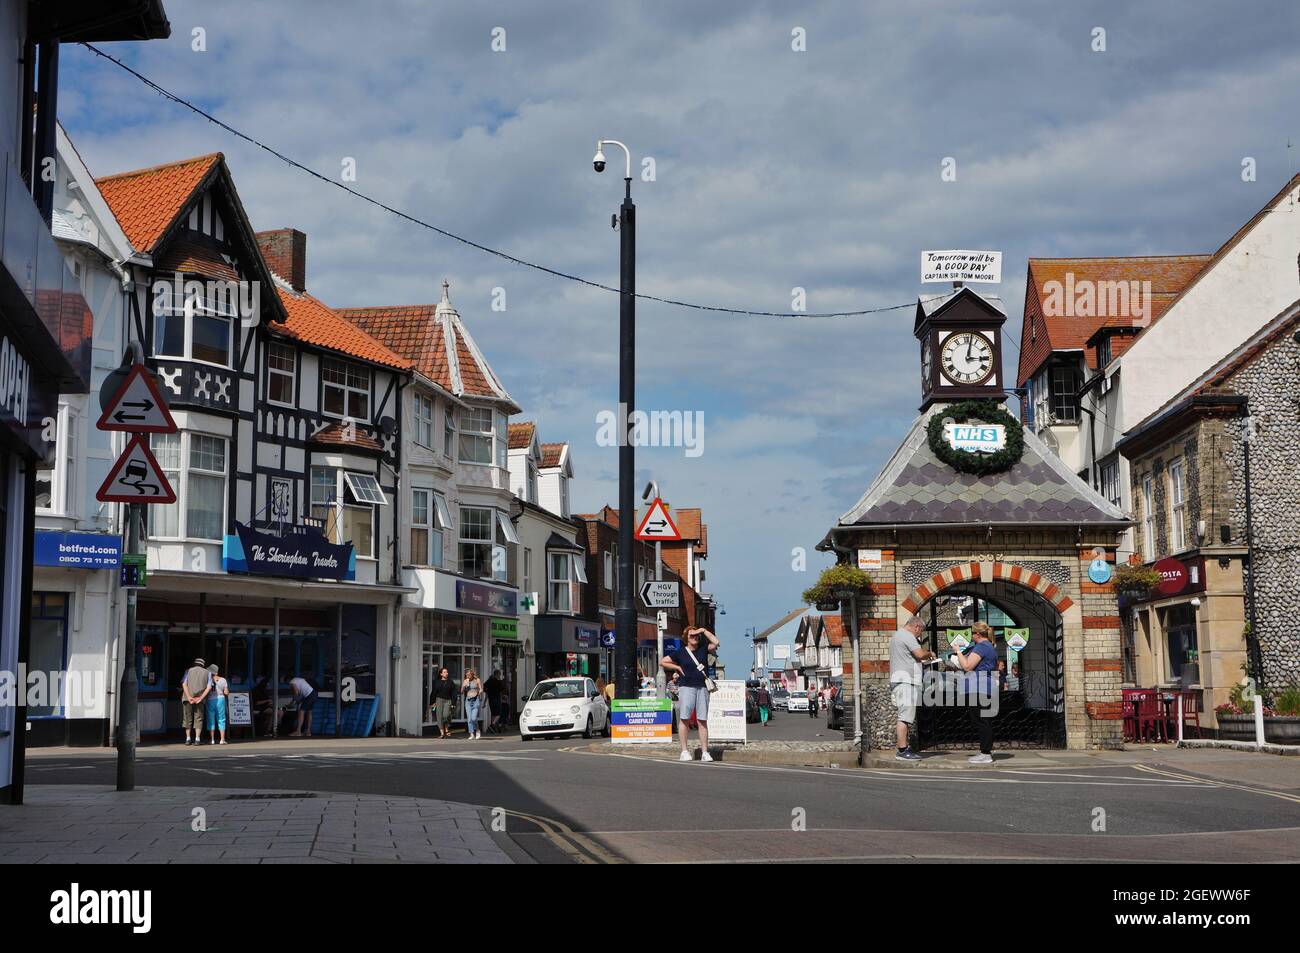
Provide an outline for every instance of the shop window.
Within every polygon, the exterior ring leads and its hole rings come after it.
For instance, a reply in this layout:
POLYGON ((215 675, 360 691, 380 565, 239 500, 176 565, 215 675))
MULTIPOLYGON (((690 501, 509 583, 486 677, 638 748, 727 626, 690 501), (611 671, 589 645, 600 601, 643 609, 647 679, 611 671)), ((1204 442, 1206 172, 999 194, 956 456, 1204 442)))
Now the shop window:
POLYGON ((322 361, 322 410, 327 415, 364 422, 369 420, 369 407, 371 380, 370 370, 362 365, 325 357, 322 361))
POLYGON ((226 654, 227 668, 226 676, 232 688, 239 686, 247 686, 249 679, 249 640, 244 637, 232 637, 229 641, 226 654))
POLYGON ((281 344, 270 344, 267 353, 267 397, 270 402, 281 405, 291 406, 295 404, 296 391, 297 353, 294 348, 281 344))
POLYGON ((44 704, 29 704, 27 710, 28 718, 60 718, 66 716, 67 693, 70 687, 77 691, 72 700, 74 704, 85 696, 81 694, 92 687, 79 681, 74 684, 60 674, 67 671, 67 652, 68 596, 63 593, 46 593, 34 592, 32 599, 29 657, 26 670, 30 673, 42 673, 45 680, 46 697, 40 699, 44 704), (52 697, 57 690, 60 697, 52 697))
POLYGON ((206 540, 220 542, 224 536, 225 525, 227 442, 224 438, 202 434, 185 432, 151 435, 151 447, 160 466, 177 496, 175 504, 155 504, 149 508, 150 535, 155 538, 206 540))
POLYGON ((1180 604, 1163 611, 1165 632, 1167 643, 1167 669, 1170 680, 1180 679, 1185 664, 1194 659, 1198 650, 1198 644, 1195 611, 1190 604, 1180 604))

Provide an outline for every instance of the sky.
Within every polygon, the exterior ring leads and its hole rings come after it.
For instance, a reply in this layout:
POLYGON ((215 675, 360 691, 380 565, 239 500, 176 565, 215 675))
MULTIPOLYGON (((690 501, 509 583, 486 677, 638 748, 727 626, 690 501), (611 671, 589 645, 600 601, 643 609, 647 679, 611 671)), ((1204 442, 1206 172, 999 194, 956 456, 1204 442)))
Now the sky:
MULTIPOLYGON (((1300 163, 1298 5, 1291 0, 1100 2, 712 2, 387 2, 166 0, 170 40, 104 46, 154 81, 333 180, 355 165, 354 188, 442 228, 551 268, 617 286, 619 237, 608 224, 622 197, 622 152, 606 149, 611 167, 601 176, 590 165, 597 138, 620 139, 632 148, 639 292, 728 308, 788 312, 803 288, 809 313, 901 306, 946 288, 918 283, 921 250, 965 248, 1003 251, 1003 283, 978 287, 1006 302, 1005 368, 1014 376, 1028 257, 1209 253, 1278 191, 1300 163), (1254 159, 1256 181, 1242 181, 1245 159, 1254 159)), ((706 588, 722 605, 717 630, 731 674, 749 670, 748 627, 764 629, 800 604, 800 593, 830 560, 812 548, 862 493, 909 428, 921 397, 911 307, 853 318, 742 317, 640 302, 637 311, 637 407, 703 414, 702 453, 671 446, 637 450, 638 486, 652 476, 673 507, 702 506, 710 530, 706 588)), ((161 97, 83 48, 65 47, 61 62, 59 117, 95 176, 223 151, 254 228, 296 227, 308 234, 307 289, 335 307, 436 302, 442 282, 495 371, 545 441, 572 444, 575 512, 617 503, 617 449, 598 445, 599 413, 617 406, 618 296, 511 264, 406 222, 310 177, 161 97), (504 289, 505 310, 493 310, 494 289, 504 289)))

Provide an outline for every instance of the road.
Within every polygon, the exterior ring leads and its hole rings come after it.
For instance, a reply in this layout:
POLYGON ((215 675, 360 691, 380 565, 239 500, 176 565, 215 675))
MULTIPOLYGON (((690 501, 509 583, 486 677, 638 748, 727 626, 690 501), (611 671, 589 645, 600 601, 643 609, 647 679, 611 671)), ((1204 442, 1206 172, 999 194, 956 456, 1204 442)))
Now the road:
MULTIPOLYGON (((993 770, 868 770, 681 763, 605 743, 592 746, 578 739, 522 742, 515 736, 478 741, 418 739, 279 740, 211 748, 175 744, 140 748, 138 784, 161 786, 208 786, 430 797, 506 809, 518 844, 541 860, 651 861, 896 860, 918 859, 1091 860, 1106 862, 1293 860, 1300 855, 1300 759, 1235 752, 1150 752, 1087 760, 1065 767, 1039 768, 1023 756, 993 770), (562 834, 564 850, 555 852, 556 839, 542 833, 562 834)), ((39 749, 29 752, 28 777, 31 784, 112 784, 115 754, 107 749, 39 749)), ((821 720, 781 716, 762 737, 831 737, 821 720)))

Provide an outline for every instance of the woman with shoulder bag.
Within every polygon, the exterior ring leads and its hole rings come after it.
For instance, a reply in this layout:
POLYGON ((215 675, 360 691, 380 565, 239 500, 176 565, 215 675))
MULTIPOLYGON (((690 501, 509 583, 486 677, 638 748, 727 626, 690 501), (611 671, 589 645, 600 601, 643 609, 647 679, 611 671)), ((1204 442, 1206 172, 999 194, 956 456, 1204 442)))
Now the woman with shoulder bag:
POLYGON ((693 716, 697 722, 701 749, 700 761, 708 763, 713 760, 708 750, 707 720, 709 696, 717 687, 713 679, 708 676, 705 666, 708 651, 716 652, 720 644, 715 635, 705 628, 692 628, 687 630, 683 644, 678 650, 663 657, 661 664, 666 671, 679 673, 678 684, 678 724, 681 749, 680 761, 693 761, 688 742, 689 725, 693 716), (701 636, 705 636, 708 641, 707 646, 701 636))
POLYGON ((471 668, 467 671, 461 690, 465 697, 465 707, 468 736, 471 740, 481 739, 481 731, 480 716, 483 697, 483 686, 475 670, 471 668))

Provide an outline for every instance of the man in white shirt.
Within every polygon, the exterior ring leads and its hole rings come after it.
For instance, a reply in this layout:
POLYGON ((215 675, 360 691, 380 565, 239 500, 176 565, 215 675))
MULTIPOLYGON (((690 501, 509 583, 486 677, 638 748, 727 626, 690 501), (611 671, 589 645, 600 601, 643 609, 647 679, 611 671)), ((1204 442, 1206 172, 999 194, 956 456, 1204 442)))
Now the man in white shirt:
POLYGON ((897 760, 910 761, 921 761, 921 756, 910 748, 910 727, 915 722, 922 681, 921 662, 934 657, 932 652, 920 645, 918 638, 925 630, 925 623, 920 617, 913 615, 890 639, 890 678, 894 703, 898 711, 896 727, 897 760))

